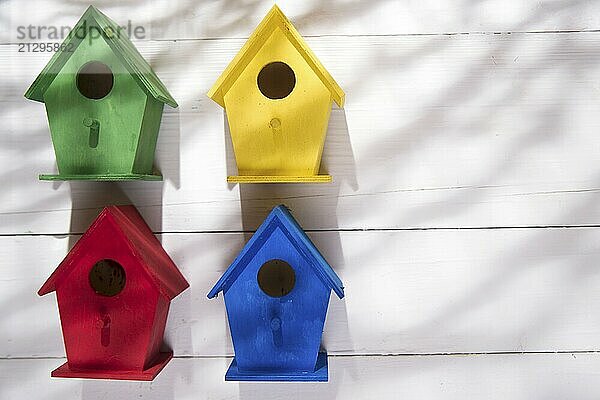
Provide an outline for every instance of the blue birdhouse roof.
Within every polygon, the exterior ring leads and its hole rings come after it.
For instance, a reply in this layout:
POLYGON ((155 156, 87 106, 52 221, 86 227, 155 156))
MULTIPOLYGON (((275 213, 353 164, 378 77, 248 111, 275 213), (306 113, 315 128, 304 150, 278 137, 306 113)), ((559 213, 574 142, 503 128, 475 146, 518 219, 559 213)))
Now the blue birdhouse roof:
POLYGON ((344 297, 343 285, 340 279, 299 225, 284 205, 275 207, 234 261, 225 272, 209 293, 208 298, 216 297, 219 292, 227 290, 236 280, 244 269, 252 260, 254 256, 269 240, 274 231, 273 224, 288 233, 291 243, 311 267, 316 276, 322 281, 324 285, 334 291, 340 299, 344 297))

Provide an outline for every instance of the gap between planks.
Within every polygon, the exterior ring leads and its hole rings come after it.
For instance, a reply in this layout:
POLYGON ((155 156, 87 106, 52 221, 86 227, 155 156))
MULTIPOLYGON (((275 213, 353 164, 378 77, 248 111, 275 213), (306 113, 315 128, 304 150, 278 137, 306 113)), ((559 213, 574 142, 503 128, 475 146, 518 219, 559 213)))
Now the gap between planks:
MULTIPOLYGON (((593 229, 600 228, 600 224, 580 224, 578 225, 534 225, 512 226, 496 226, 480 227, 476 226, 468 227, 416 227, 394 228, 350 228, 328 229, 303 229, 308 233, 350 232, 392 232, 415 231, 448 231, 471 230, 525 230, 529 229, 533 230, 548 229, 593 229)), ((181 231, 153 231, 153 235, 177 235, 200 234, 254 234, 256 230, 202 230, 196 231, 192 230, 188 231, 183 230, 181 231)), ((76 232, 68 233, 64 232, 62 233, 0 233, 0 238, 7 237, 48 237, 63 238, 73 236, 81 236, 85 232, 76 232)))
MULTIPOLYGON (((328 358, 356 358, 385 357, 448 357, 483 356, 518 355, 542 355, 565 354, 569 355, 588 354, 600 354, 600 350, 566 350, 562 351, 501 351, 479 352, 447 352, 425 353, 376 353, 354 354, 328 354, 328 358)), ((40 360, 66 360, 66 357, 56 356, 45 356, 41 357, 31 356, 26 357, 0 357, 0 361, 40 360)), ((234 355, 213 356, 191 355, 174 355, 173 359, 232 359, 234 355)))
MULTIPOLYGON (((600 33, 600 29, 582 29, 580 30, 575 29, 571 30, 541 30, 519 31, 484 31, 456 32, 435 32, 413 33, 372 34, 335 34, 303 35, 303 38, 348 38, 371 37, 422 37, 445 36, 491 35, 510 35, 533 34, 563 34, 586 33, 600 33)), ((189 42, 198 41, 243 40, 248 40, 250 37, 200 37, 198 38, 164 39, 156 39, 156 38, 140 40, 131 40, 134 44, 140 42, 189 42)), ((3 42, 0 46, 8 46, 22 44, 22 42, 3 42)), ((51 42, 60 42, 60 40, 51 40, 51 42)))

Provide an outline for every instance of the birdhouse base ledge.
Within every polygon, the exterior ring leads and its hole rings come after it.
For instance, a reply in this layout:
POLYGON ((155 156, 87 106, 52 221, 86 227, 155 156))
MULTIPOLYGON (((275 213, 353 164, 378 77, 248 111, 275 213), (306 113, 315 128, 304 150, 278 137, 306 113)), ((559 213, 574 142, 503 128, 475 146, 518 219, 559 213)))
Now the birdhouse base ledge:
POLYGON ((171 359, 174 356, 172 352, 160 353, 155 364, 144 371, 124 371, 102 370, 73 370, 68 367, 68 362, 51 372, 51 377, 70 378, 97 379, 124 380, 139 381, 152 381, 161 371, 171 359))
POLYGON ((62 181, 77 180, 100 181, 122 181, 133 180, 156 181, 162 181, 163 177, 159 174, 110 174, 88 175, 77 175, 61 174, 55 175, 47 174, 39 175, 39 180, 48 181, 62 181))
POLYGON ((290 381, 321 382, 328 382, 328 369, 327 352, 319 352, 314 372, 286 372, 272 371, 250 372, 240 372, 237 367, 236 359, 234 358, 225 376, 225 381, 280 381, 285 382, 290 381))
POLYGON ((276 176, 244 175, 239 176, 228 176, 227 181, 230 183, 327 183, 332 182, 332 175, 297 176, 276 176))

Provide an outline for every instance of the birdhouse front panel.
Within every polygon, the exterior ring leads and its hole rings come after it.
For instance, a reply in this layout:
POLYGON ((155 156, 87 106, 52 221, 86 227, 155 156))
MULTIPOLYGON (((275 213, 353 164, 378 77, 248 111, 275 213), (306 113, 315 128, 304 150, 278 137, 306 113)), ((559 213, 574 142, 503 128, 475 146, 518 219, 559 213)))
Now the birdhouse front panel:
POLYGON ((164 103, 177 108, 177 103, 146 61, 139 53, 122 28, 94 7, 90 6, 61 45, 61 50, 56 52, 24 95, 29 99, 45 103, 58 166, 59 174, 41 174, 40 180, 161 180, 162 176, 153 169, 154 154, 164 103))
POLYGON ((308 259, 293 246, 289 235, 274 224, 272 233, 264 233, 270 236, 269 241, 260 249, 225 293, 225 300, 237 364, 239 371, 314 371, 319 349, 330 294, 330 290, 315 273, 308 259))
POLYGON ((67 362, 52 372, 52 376, 63 377, 141 380, 152 380, 172 358, 172 351, 161 351, 162 342, 170 301, 190 285, 186 281, 137 211, 131 206, 107 206, 40 289, 37 294, 44 295, 56 290, 67 357, 67 362))
POLYGON ((319 352, 321 338, 331 291, 335 291, 340 298, 344 297, 343 283, 303 231, 284 205, 276 206, 208 294, 208 298, 213 298, 223 291, 235 354, 234 358, 225 376, 225 380, 258 381, 326 381, 328 377, 326 352, 319 352))
MULTIPOLYGON (((82 175, 131 174, 134 169, 137 148, 142 135, 150 136, 151 143, 156 143, 157 128, 143 122, 147 107, 152 107, 152 103, 162 104, 149 97, 124 66, 102 35, 92 37, 88 34, 74 51, 44 94, 44 98, 59 170, 60 174, 82 175), (142 132, 150 127, 152 132, 142 132)), ((153 170, 151 165, 147 170, 153 170)))
POLYGON ((313 176, 318 174, 332 102, 332 94, 280 28, 276 28, 244 69, 224 96, 224 101, 234 149, 239 175, 313 176))
MULTIPOLYGON (((157 354, 150 352, 162 343, 162 335, 156 336, 153 331, 159 303, 159 292, 137 258, 129 254, 126 244, 100 243, 74 258, 75 267, 56 285, 57 295, 68 362, 71 369, 94 370, 143 370, 150 361, 147 356, 157 354)), ((166 313, 162 312, 157 316, 164 320, 159 322, 163 328, 166 321, 166 313)))
POLYGON ((229 182, 240 183, 310 182, 331 182, 331 175, 318 175, 332 101, 343 107, 344 93, 312 52, 295 28, 275 4, 209 91, 207 95, 225 109, 230 130, 239 175, 227 177, 229 182))

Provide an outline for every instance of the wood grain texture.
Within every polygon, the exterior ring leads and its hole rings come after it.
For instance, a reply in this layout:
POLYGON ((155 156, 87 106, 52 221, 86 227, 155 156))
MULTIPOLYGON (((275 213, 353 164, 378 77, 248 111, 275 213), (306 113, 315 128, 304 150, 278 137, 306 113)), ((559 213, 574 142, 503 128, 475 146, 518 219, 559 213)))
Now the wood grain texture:
POLYGON ((0 56, 10 62, 0 64, 0 73, 10 78, 0 96, 5 131, 0 136, 0 164, 5 166, 2 179, 5 188, 0 198, 0 234, 82 232, 107 202, 135 203, 154 231, 193 231, 254 230, 274 205, 284 202, 290 206, 305 229, 354 229, 525 226, 600 224, 597 159, 600 155, 598 86, 600 33, 571 34, 532 34, 413 37, 342 37, 308 38, 309 45, 348 94, 346 110, 333 109, 324 151, 323 170, 335 177, 332 185, 227 185, 226 176, 235 174, 235 164, 222 110, 204 95, 244 40, 161 42, 137 42, 138 47, 180 104, 180 110, 166 110, 159 136, 157 163, 166 179, 165 183, 89 184, 78 182, 60 185, 36 182, 38 172, 53 170, 55 163, 43 107, 20 97, 49 57, 38 53, 17 53, 17 46, 0 46, 0 56), (25 158, 27 163, 13 162, 25 158))
MULTIPOLYGON (((458 0, 443 2, 428 0, 417 2, 405 2, 393 0, 353 1, 336 0, 325 2, 314 0, 301 2, 289 0, 276 2, 304 36, 331 35, 374 35, 517 31, 591 30, 600 28, 600 4, 594 1, 576 0, 496 0, 480 1, 458 0)), ((146 38, 159 39, 185 39, 247 37, 273 5, 272 0, 245 1, 233 0, 219 1, 163 0, 117 2, 106 0, 95 2, 96 7, 124 26, 130 20, 133 27, 142 26, 146 38)), ((0 29, 0 43, 16 42, 18 26, 73 26, 88 5, 89 1, 71 0, 34 0, 26 3, 16 0, 6 0, 1 3, 3 19, 0 29)))
MULTIPOLYGON (((600 284, 597 263, 600 252, 600 228, 570 228, 566 229, 513 229, 374 232, 317 232, 309 235, 344 283, 346 296, 342 301, 334 296, 330 301, 322 346, 331 354, 373 354, 526 351, 555 351, 598 350, 600 329, 598 288, 600 284)), ((34 293, 64 256, 73 237, 0 237, 0 291, 3 295, 0 326, 0 357, 56 357, 64 355, 56 302, 50 295, 40 299, 34 293)), ((176 356, 220 356, 233 354, 223 300, 207 300, 206 295, 244 245, 244 234, 166 234, 161 236, 162 243, 190 284, 190 288, 172 302, 164 341, 174 350, 176 356)))
POLYGON ((49 379, 46 373, 64 360, 0 360, 0 395, 4 398, 37 398, 42 392, 46 400, 56 400, 68 398, 92 400, 141 398, 150 400, 219 399, 304 399, 308 398, 331 399, 402 399, 407 398, 436 399, 542 400, 556 400, 575 398, 579 400, 596 399, 600 388, 597 372, 600 367, 600 356, 596 354, 540 354, 516 355, 485 355, 474 357, 452 356, 382 357, 329 357, 330 383, 250 383, 224 382, 223 377, 230 360, 226 358, 174 359, 157 378, 154 382, 120 382, 49 379))
POLYGON ((18 26, 73 25, 89 3, 76 0, 0 1, 0 115, 2 122, 0 141, 0 312, 0 398, 96 399, 141 397, 150 399, 221 398, 235 399, 306 398, 595 399, 600 389, 597 377, 600 329, 597 266, 600 238, 599 136, 600 2, 580 0, 396 1, 282 1, 278 3, 347 95, 346 108, 332 110, 321 170, 334 176, 332 185, 228 185, 225 179, 236 172, 225 114, 204 95, 270 7, 273 1, 101 1, 94 3, 116 21, 144 27, 146 40, 134 42, 181 106, 164 114, 158 144, 157 163, 166 181, 150 183, 38 183, 37 174, 56 168, 44 107, 21 97, 51 56, 47 53, 18 53, 18 43, 38 40, 18 39, 18 26), (49 372, 65 361, 56 303, 51 297, 39 299, 34 293, 70 249, 78 234, 84 231, 106 204, 134 203, 161 240, 192 286, 173 302, 165 339, 177 356, 153 384, 49 379, 49 372), (330 384, 236 384, 222 381, 232 352, 224 305, 204 297, 272 207, 285 202, 347 286, 347 298, 330 302, 323 343, 329 354, 330 384), (556 352, 585 351, 577 354, 472 354, 495 352, 556 352), (437 356, 401 356, 413 353, 441 353, 437 356))

